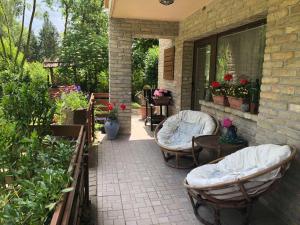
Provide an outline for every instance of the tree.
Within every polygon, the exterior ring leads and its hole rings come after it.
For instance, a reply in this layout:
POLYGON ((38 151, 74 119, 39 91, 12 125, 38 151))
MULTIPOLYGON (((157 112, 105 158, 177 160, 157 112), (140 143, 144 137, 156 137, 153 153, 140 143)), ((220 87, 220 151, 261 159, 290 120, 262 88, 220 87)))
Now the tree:
POLYGON ((154 46, 156 47, 149 48, 146 55, 144 62, 145 66, 145 83, 151 86, 157 86, 158 78, 158 64, 159 48, 158 46, 154 46))
POLYGON ((57 30, 50 20, 49 19, 49 18, 47 11, 44 15, 44 21, 42 29, 40 30, 39 37, 40 54, 43 59, 47 58, 48 59, 52 59, 56 58, 58 54, 59 42, 59 35, 57 30))
POLYGON ((29 49, 29 52, 27 56, 27 61, 30 62, 38 61, 42 61, 42 59, 40 53, 40 46, 37 38, 34 33, 32 33, 31 38, 29 49))
POLYGON ((102 1, 94 0, 77 0, 79 1, 74 1, 72 6, 69 26, 65 36, 64 36, 60 58, 61 61, 70 63, 67 67, 61 69, 61 71, 65 77, 69 76, 69 80, 81 85, 82 89, 86 91, 97 91, 101 88, 99 85, 99 79, 105 77, 102 72, 107 71, 108 65, 108 19, 102 10, 102 1), (77 69, 73 72, 70 68, 70 65, 77 69))
POLYGON ((158 46, 158 40, 156 39, 134 39, 133 43, 132 52, 133 63, 132 64, 132 98, 133 100, 136 94, 136 93, 140 92, 145 84, 147 84, 153 86, 157 86, 157 82, 155 82, 155 79, 149 79, 149 77, 153 77, 157 76, 157 72, 156 70, 156 74, 149 75, 150 71, 151 66, 149 64, 148 68, 146 63, 150 63, 150 59, 146 60, 145 59, 149 58, 148 54, 148 50, 152 48, 154 48, 158 46), (146 71, 147 73, 148 75, 146 75, 146 71))
POLYGON ((26 0, 0 0, 0 32, 1 60, 7 62, 5 63, 13 64, 18 67, 23 68, 26 60, 26 56, 28 55, 32 32, 32 25, 34 20, 36 8, 36 0, 32 0, 32 7, 27 8, 31 10, 30 15, 30 20, 27 34, 25 31, 24 24, 25 18, 25 10, 28 3, 26 0), (17 20, 17 18, 22 17, 21 25, 17 20), (22 51, 25 54, 21 54, 22 51), (20 56, 22 58, 20 61, 20 56))

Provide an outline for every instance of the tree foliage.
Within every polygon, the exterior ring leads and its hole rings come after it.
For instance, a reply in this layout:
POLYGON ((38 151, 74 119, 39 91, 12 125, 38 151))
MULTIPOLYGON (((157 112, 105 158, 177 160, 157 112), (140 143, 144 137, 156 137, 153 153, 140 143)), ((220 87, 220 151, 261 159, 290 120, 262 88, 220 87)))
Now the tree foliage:
POLYGON ((39 54, 42 59, 54 59, 58 56, 59 40, 59 35, 57 30, 50 20, 49 21, 49 16, 47 12, 44 15, 44 22, 42 28, 39 33, 39 41, 38 45, 40 50, 39 54))
POLYGON ((132 65, 132 69, 133 73, 132 78, 132 98, 134 98, 136 94, 142 90, 144 85, 148 85, 156 87, 157 86, 158 66, 157 68, 158 56, 158 40, 154 39, 134 39, 132 49, 132 56, 133 60, 132 65))
POLYGON ((100 73, 107 70, 108 66, 108 34, 107 30, 108 24, 108 20, 106 15, 102 10, 102 1, 95 0, 73 1, 69 26, 63 40, 60 61, 66 62, 69 64, 60 71, 63 75, 76 83, 81 85, 82 89, 86 91, 101 91, 101 88, 99 84, 99 79, 101 78, 100 73), (69 68, 71 64, 73 68, 69 68), (73 71, 75 67, 77 71, 73 71))

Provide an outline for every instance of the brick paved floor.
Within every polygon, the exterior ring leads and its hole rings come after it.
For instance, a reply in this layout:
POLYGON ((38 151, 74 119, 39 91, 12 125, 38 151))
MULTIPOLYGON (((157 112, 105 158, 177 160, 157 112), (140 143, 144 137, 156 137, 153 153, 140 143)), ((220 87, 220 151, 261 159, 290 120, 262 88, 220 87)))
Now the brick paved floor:
MULTIPOLYGON (((144 128, 143 123, 137 119, 138 118, 133 116, 132 135, 120 137, 117 140, 109 141, 104 138, 100 143, 98 149, 97 188, 97 203, 98 225, 139 225, 156 224, 197 225, 201 224, 195 217, 185 190, 183 186, 183 180, 189 170, 180 170, 167 167, 164 163, 159 148, 155 143, 148 130, 144 128)), ((254 210, 252 221, 256 225, 283 225, 282 221, 275 217, 264 207, 258 203, 254 210)), ((222 213, 224 221, 224 225, 237 225, 241 224, 241 216, 233 211, 227 210, 222 213)))

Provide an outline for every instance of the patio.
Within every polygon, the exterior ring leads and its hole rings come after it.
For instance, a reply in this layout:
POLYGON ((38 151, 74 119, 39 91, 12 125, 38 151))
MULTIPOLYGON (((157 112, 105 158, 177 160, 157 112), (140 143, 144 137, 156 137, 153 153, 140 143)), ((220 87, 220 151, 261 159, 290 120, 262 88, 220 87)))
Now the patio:
MULTIPOLYGON (((195 217, 185 189, 183 185, 183 180, 189 170, 180 170, 171 168, 165 165, 158 147, 152 137, 152 133, 144 125, 137 116, 132 116, 132 134, 129 136, 121 136, 116 140, 112 141, 108 141, 104 135, 100 135, 98 148, 97 185, 97 199, 94 198, 94 202, 97 206, 97 216, 98 220, 96 224, 100 225, 143 224, 177 224, 184 225, 201 224, 195 217)), ((255 206, 252 218, 252 224, 261 225, 283 225, 286 224, 273 214, 265 207, 258 203, 255 206)), ((225 225, 235 225, 241 223, 241 217, 240 213, 230 210, 222 211, 222 218, 225 225)))

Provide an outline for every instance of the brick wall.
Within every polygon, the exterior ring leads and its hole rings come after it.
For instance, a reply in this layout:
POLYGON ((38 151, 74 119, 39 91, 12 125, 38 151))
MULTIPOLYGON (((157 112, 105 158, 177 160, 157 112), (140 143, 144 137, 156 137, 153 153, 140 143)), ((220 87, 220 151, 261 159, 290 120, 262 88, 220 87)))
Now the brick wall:
MULTIPOLYGON (((176 93, 177 93, 176 89, 176 85, 175 80, 166 80, 163 78, 164 64, 164 50, 166 49, 174 46, 174 40, 170 39, 159 39, 159 55, 158 74, 158 86, 159 88, 163 88, 171 91, 174 102, 176 102, 177 97, 176 93)), ((170 114, 174 114, 176 111, 176 104, 173 104, 170 108, 170 114)))
MULTIPOLYGON (((226 111, 222 108, 206 105, 202 105, 202 110, 209 112, 215 115, 220 119, 224 117, 231 117, 235 122, 243 136, 249 140, 250 144, 273 143, 294 145, 300 149, 300 0, 226 0, 228 1, 217 0, 208 5, 205 10, 201 9, 180 23, 179 27, 179 36, 175 40, 176 55, 175 70, 175 82, 180 88, 177 89, 176 95, 181 97, 181 101, 178 103, 182 109, 188 108, 191 98, 188 90, 191 90, 191 72, 185 72, 187 68, 191 69, 192 61, 192 54, 187 54, 193 50, 186 47, 186 43, 234 28, 263 18, 267 18, 266 45, 263 69, 262 91, 260 105, 260 112, 258 116, 255 120, 246 118, 230 111, 226 111)), ((298 224, 300 220, 300 191, 300 177, 298 172, 300 167, 300 160, 298 156, 291 169, 283 181, 278 191, 263 199, 264 203, 272 209, 281 214, 288 224, 298 224)))
MULTIPOLYGON (((161 61, 159 72, 159 86, 163 86, 173 91, 175 103, 174 112, 190 107, 191 100, 192 68, 193 62, 193 41, 265 18, 267 18, 266 45, 264 60, 260 112, 257 118, 250 119, 232 112, 205 105, 201 109, 216 114, 220 119, 224 116, 228 116, 234 119, 239 129, 251 143, 286 143, 296 145, 300 150, 300 0, 215 0, 204 9, 199 10, 178 24, 167 22, 118 19, 110 19, 110 96, 112 100, 126 97, 126 101, 130 102, 131 82, 131 41, 135 37, 171 39, 175 47, 175 66, 174 81, 163 80, 162 76, 161 61)), ((299 224, 300 218, 300 196, 299 192, 300 188, 299 175, 300 161, 299 156, 283 181, 278 191, 264 198, 264 202, 281 215, 289 225, 299 224)), ((121 115, 121 127, 124 132, 130 132, 130 108, 121 115)), ((172 43, 161 39, 161 51, 172 43)), ((160 59, 163 57, 160 52, 160 59)))
POLYGON ((135 20, 123 19, 115 19, 111 18, 109 22, 109 71, 110 93, 110 102, 123 102, 127 104, 127 109, 124 111, 119 111, 120 133, 129 134, 131 130, 131 79, 132 73, 131 69, 132 51, 132 42, 133 38, 173 38, 178 35, 178 23, 174 22, 154 21, 135 20))
MULTIPOLYGON (((260 106, 260 112, 258 116, 256 139, 258 143, 266 143, 270 142, 274 143, 295 145, 300 150, 300 1, 291 0, 281 1, 270 0, 267 19, 267 36, 264 61, 262 87, 260 106)), ((300 178, 299 174, 300 164, 299 153, 298 158, 292 166, 277 192, 267 197, 265 201, 268 206, 277 209, 289 223, 294 225, 299 224, 300 218, 300 178)))

